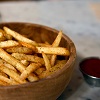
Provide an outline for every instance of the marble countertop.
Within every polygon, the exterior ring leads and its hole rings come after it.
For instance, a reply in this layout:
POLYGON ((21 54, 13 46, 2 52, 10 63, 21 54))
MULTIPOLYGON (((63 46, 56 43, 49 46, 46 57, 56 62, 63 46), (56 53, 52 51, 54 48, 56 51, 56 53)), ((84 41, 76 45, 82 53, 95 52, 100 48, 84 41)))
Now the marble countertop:
POLYGON ((100 88, 96 87, 93 87, 95 88, 89 86, 85 83, 81 73, 80 72, 78 68, 79 67, 78 65, 81 60, 86 57, 95 56, 96 56, 100 57, 100 1, 98 0, 92 1, 94 0, 75 0, 77 1, 71 0, 72 1, 66 0, 50 0, 48 1, 30 1, 10 2, 0 2, 0 22, 25 22, 36 23, 46 25, 53 28, 60 30, 64 30, 62 31, 71 38, 75 44, 77 51, 77 61, 75 66, 76 66, 74 71, 73 76, 68 86, 62 94, 57 100, 100 100, 100 88), (98 7, 96 6, 99 5, 98 7))

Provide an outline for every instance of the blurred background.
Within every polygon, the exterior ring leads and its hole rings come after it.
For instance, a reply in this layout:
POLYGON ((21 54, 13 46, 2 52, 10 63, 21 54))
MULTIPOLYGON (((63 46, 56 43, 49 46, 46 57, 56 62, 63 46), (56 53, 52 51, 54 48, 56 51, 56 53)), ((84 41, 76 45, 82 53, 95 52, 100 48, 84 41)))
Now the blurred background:
POLYGON ((79 68, 79 64, 82 59, 86 57, 97 56, 95 57, 100 57, 100 0, 0 0, 0 22, 24 22, 35 23, 49 26, 50 27, 60 30, 63 30, 63 33, 67 35, 71 38, 75 45, 77 50, 77 58, 74 71, 73 76, 68 86, 62 94, 58 99, 59 100, 100 100, 100 88, 94 87, 96 88, 93 88, 89 86, 85 83, 81 73, 80 74, 79 68))

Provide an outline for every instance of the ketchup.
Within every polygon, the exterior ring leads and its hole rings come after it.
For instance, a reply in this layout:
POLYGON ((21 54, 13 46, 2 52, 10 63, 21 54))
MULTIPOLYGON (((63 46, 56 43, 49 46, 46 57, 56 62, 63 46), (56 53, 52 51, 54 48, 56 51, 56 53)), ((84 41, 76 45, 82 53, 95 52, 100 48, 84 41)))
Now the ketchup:
POLYGON ((93 58, 88 58, 84 60, 80 63, 80 67, 81 71, 82 71, 87 74, 95 77, 100 78, 100 59, 95 57, 91 57, 93 58))

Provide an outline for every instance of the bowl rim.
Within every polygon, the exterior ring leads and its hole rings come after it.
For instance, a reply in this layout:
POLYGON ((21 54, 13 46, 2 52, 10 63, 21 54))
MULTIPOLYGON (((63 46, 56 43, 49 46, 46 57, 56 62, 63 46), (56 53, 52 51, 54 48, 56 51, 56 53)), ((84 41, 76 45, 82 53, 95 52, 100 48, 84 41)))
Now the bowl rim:
MULTIPOLYGON (((70 55, 69 59, 66 64, 62 67, 63 68, 59 70, 45 78, 42 79, 38 81, 32 82, 28 82, 23 84, 15 85, 4 86, 0 86, 0 89, 18 88, 27 86, 31 85, 35 84, 34 85, 38 83, 40 83, 44 81, 50 80, 56 77, 58 77, 70 66, 73 65, 76 58, 76 48, 73 42, 67 35, 63 33, 63 36, 62 37, 69 42, 69 45, 71 45, 70 51, 70 55), (68 67, 64 67, 67 66, 68 66, 68 67)), ((0 24, 0 25, 11 24, 24 24, 29 25, 36 26, 44 28, 48 30, 53 30, 51 31, 58 34, 59 31, 58 30, 48 26, 41 24, 26 22, 3 22, 1 23, 0 24)))

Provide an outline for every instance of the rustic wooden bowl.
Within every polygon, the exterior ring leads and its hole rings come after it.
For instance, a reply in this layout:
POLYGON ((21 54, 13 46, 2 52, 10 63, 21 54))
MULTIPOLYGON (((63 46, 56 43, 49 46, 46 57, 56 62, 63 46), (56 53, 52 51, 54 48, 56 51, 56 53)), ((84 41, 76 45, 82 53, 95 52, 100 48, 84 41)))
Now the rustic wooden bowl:
MULTIPOLYGON (((68 61, 67 62, 63 67, 62 69, 53 74, 46 78, 36 82, 28 83, 20 85, 8 86, 0 86, 0 100, 56 100, 61 94, 64 90, 68 84, 71 78, 73 72, 74 66, 76 55, 76 50, 74 44, 70 38, 68 36, 64 35, 61 41, 61 46, 66 47, 68 48, 71 54, 68 61)), ((36 24, 26 23, 10 22, 12 23, 2 23, 0 24, 0 28, 3 28, 3 26, 6 26, 22 34, 24 34, 28 36, 29 38, 33 39, 38 42, 42 42, 47 41, 50 43, 52 43, 57 35, 58 33, 58 31, 54 29, 50 28, 46 26, 36 24)))

